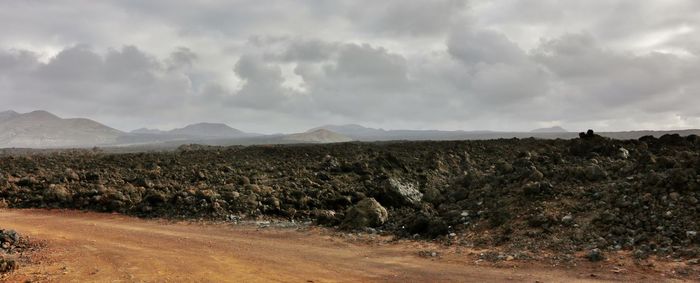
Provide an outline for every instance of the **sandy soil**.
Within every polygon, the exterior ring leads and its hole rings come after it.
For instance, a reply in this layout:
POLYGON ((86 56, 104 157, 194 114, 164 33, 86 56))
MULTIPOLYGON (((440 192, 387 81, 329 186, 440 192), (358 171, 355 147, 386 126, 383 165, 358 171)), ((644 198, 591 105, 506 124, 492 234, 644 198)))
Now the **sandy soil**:
POLYGON ((208 224, 137 219, 118 215, 56 210, 0 210, 0 226, 13 229, 34 239, 45 241, 47 247, 34 257, 35 263, 26 265, 3 279, 9 282, 29 280, 38 281, 83 282, 377 282, 558 282, 645 281, 654 282, 670 280, 661 274, 638 271, 614 272, 599 265, 580 265, 575 268, 553 268, 530 263, 510 262, 500 267, 474 263, 474 258, 450 248, 427 243, 409 242, 363 241, 349 240, 321 228, 260 228, 254 225, 208 224), (439 250, 440 257, 420 257, 418 250, 439 250))

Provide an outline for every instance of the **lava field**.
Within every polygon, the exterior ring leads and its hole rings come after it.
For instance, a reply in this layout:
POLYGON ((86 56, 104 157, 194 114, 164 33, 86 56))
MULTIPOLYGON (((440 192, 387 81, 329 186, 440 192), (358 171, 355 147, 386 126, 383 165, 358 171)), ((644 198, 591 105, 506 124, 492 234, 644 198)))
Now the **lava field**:
POLYGON ((603 259, 607 253, 624 250, 641 259, 651 256, 688 259, 700 257, 700 137, 668 135, 657 138, 649 136, 634 140, 614 140, 598 136, 591 131, 571 140, 507 139, 483 141, 398 142, 215 147, 191 145, 180 147, 177 151, 118 154, 87 150, 0 155, 0 207, 19 208, 62 208, 122 213, 128 215, 174 219, 202 219, 228 221, 269 218, 304 221, 345 230, 389 234, 402 238, 419 238, 472 247, 496 247, 522 258, 536 257, 542 251, 564 258, 583 253, 593 261, 603 259))

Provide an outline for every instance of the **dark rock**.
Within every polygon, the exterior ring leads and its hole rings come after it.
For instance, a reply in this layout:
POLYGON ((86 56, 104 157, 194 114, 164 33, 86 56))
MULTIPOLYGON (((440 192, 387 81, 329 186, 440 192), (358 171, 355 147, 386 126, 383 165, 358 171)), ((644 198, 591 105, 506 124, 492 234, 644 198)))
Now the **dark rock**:
POLYGON ((593 164, 593 165, 588 166, 585 171, 585 175, 588 180, 591 181, 597 181, 605 179, 608 175, 607 172, 598 165, 597 164, 593 164))
POLYGON ((512 173, 514 170, 514 169, 513 165, 509 163, 502 160, 500 160, 496 163, 495 168, 496 172, 499 174, 503 175, 512 173))
POLYGON ((588 131, 584 133, 584 132, 579 133, 579 138, 584 139, 591 139, 596 137, 597 136, 592 129, 589 129, 588 131))
POLYGON ((595 249, 591 249, 586 256, 588 260, 592 262, 596 262, 604 260, 605 258, 601 250, 597 248, 593 248, 595 249))
POLYGON ((35 177, 31 176, 29 177, 24 177, 20 179, 17 183, 19 186, 32 187, 36 185, 39 185, 40 183, 35 177))
POLYGON ((335 211, 329 210, 314 210, 313 215, 317 224, 331 226, 336 225, 340 223, 340 219, 338 219, 338 218, 335 211))
POLYGON ((438 217, 432 217, 423 213, 419 213, 419 214, 412 218, 406 226, 406 230, 411 234, 425 235, 431 238, 434 238, 439 236, 448 234, 448 226, 445 221, 438 217))
POLYGON ((17 262, 13 259, 5 258, 1 256, 0 257, 0 274, 14 271, 17 267, 17 262))
POLYGON ((523 187, 523 193, 527 196, 531 197, 547 195, 551 194, 553 191, 553 187, 550 183, 546 182, 527 182, 523 187))

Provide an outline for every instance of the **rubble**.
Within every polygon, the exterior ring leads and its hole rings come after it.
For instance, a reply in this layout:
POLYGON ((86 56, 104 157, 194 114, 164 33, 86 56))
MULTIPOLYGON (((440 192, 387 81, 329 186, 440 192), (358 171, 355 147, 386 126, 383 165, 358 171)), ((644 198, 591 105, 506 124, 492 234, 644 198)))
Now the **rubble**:
POLYGON ((0 274, 11 272, 15 270, 19 265, 19 256, 24 252, 32 248, 27 239, 21 237, 16 231, 7 229, 0 229, 0 274))
POLYGON ((319 145, 287 145, 216 147, 191 145, 172 152, 116 154, 74 151, 0 156, 0 206, 15 208, 63 208, 122 213, 135 216, 180 219, 244 219, 283 218, 351 229, 377 228, 400 237, 437 239, 477 247, 499 247, 505 251, 520 252, 546 250, 568 255, 597 248, 601 251, 627 250, 642 258, 652 255, 690 260, 700 255, 700 206, 700 141, 696 138, 669 135, 658 138, 648 136, 637 140, 615 140, 602 137, 590 131, 573 140, 512 139, 481 141, 350 143, 319 145))

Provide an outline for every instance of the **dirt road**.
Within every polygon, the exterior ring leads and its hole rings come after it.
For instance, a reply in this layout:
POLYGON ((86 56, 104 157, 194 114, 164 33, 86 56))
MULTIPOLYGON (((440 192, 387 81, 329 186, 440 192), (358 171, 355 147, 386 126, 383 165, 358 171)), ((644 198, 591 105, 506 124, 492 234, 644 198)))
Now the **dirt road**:
POLYGON ((37 281, 88 282, 326 282, 499 282, 503 281, 524 282, 543 282, 621 280, 642 280, 657 281, 661 278, 639 273, 613 274, 606 270, 592 278, 594 267, 582 267, 572 270, 528 266, 518 263, 519 267, 502 268, 479 266, 465 256, 446 252, 444 257, 432 258, 419 257, 416 252, 430 244, 408 242, 367 244, 345 240, 317 228, 303 230, 276 228, 261 229, 248 225, 177 223, 137 219, 118 215, 65 211, 27 210, 0 210, 0 227, 14 229, 35 239, 46 240, 47 248, 42 251, 40 263, 24 266, 5 280, 13 282, 28 279, 37 281))

